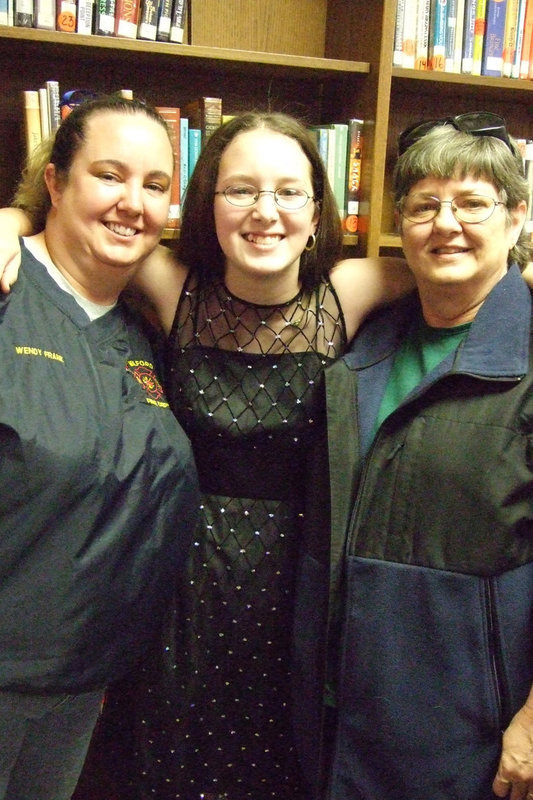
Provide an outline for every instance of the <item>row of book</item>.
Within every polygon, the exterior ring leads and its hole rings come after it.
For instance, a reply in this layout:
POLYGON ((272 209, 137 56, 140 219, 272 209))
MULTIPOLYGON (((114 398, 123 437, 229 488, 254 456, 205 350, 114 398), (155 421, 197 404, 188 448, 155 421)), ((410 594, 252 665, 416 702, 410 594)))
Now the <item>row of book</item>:
MULTIPOLYGON (((353 118, 346 122, 310 127, 328 175, 344 228, 347 233, 355 233, 358 227, 359 211, 359 197, 363 140, 363 119, 353 118)), ((176 167, 172 189, 168 228, 179 228, 181 212, 181 202, 202 146, 221 123, 229 119, 229 115, 223 115, 221 97, 200 97, 181 107, 155 106, 166 120, 173 137, 176 167)), ((86 90, 71 90, 61 95, 58 82, 49 79, 40 89, 23 91, 26 150, 29 154, 44 139, 55 132, 61 121, 69 112, 73 105, 94 94, 86 90)), ((118 93, 127 98, 134 96, 131 90, 123 89, 118 93)))
MULTIPOLYGON (((181 202, 186 190, 187 185, 203 145, 212 132, 223 122, 221 98, 201 97, 192 101, 182 108, 166 106, 157 106, 158 110, 167 122, 172 136, 175 156, 175 170, 171 193, 169 216, 167 227, 173 229, 179 228, 181 213, 181 202)), ((56 131, 62 119, 72 110, 68 101, 77 102, 94 93, 81 90, 72 90, 64 93, 61 98, 58 81, 48 80, 39 90, 23 90, 24 125, 26 152, 31 153, 43 140, 56 131)), ((131 90, 125 89, 118 92, 128 99, 133 96, 131 90)))
POLYGON ((359 203, 364 121, 358 118, 351 118, 346 122, 334 123, 318 126, 311 126, 310 130, 316 138, 316 143, 320 154, 327 171, 329 182, 333 191, 345 233, 354 233, 358 230, 359 218, 359 203))
POLYGON ((533 0, 398 0, 396 12, 393 65, 420 70, 430 70, 496 77, 505 77, 521 79, 533 79, 533 0))
POLYGON ((183 43, 187 11, 187 0, 0 0, 0 25, 56 30, 71 33, 92 34, 125 38, 179 43, 183 43))

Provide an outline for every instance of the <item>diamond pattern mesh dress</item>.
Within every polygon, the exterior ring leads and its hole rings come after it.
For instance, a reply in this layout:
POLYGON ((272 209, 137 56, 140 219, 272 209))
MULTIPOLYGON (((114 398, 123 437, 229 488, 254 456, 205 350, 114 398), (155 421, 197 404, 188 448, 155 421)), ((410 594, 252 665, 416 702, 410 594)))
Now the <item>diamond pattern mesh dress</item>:
POLYGON ((257 306, 233 297, 221 282, 203 287, 190 275, 181 298, 170 340, 170 371, 167 375, 167 392, 174 411, 193 442, 203 496, 201 518, 166 649, 168 679, 151 686, 145 698, 142 723, 145 756, 152 764, 147 775, 159 773, 157 786, 148 778, 148 796, 163 798, 250 800, 304 800, 305 792, 290 734, 290 652, 294 577, 303 513, 306 454, 321 425, 321 375, 326 365, 341 354, 345 345, 345 326, 336 295, 327 282, 281 306, 257 306))

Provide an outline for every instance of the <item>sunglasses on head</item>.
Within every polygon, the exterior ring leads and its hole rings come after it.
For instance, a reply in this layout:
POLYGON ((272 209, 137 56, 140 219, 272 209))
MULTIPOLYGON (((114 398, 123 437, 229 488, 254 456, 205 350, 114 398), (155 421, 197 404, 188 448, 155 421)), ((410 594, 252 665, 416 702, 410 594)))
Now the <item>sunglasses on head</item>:
POLYGON ((400 134, 398 145, 398 153, 400 157, 408 148, 434 128, 447 125, 453 126, 456 130, 476 136, 491 136, 498 139, 506 144, 513 154, 515 153, 508 134, 505 120, 499 115, 489 112, 470 112, 451 117, 432 120, 420 121, 410 126, 400 134))

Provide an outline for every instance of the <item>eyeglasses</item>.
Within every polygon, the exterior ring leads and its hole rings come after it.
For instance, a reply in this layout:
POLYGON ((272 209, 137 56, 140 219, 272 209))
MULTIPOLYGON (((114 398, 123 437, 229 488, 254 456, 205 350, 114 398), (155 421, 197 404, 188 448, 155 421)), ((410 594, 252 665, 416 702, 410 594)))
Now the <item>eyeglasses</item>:
POLYGON ((453 126, 456 130, 476 136, 490 136, 498 139, 506 144, 514 155, 515 151, 511 143, 504 118, 491 112, 470 112, 451 117, 417 122, 406 129, 400 134, 398 146, 399 157, 412 145, 434 128, 447 125, 453 126))
POLYGON ((449 205, 456 219, 460 222, 474 224, 485 221, 491 216, 498 205, 505 205, 505 203, 484 195, 470 194, 460 195, 448 201, 441 200, 435 197, 417 193, 405 196, 399 202, 398 207, 402 216, 414 223, 425 223, 435 219, 444 205, 449 205))
POLYGON ((227 187, 222 191, 215 192, 214 195, 223 195, 227 202, 236 207, 250 207, 254 205, 262 194, 271 194, 279 207, 285 210, 299 210, 305 207, 309 200, 316 200, 303 189, 291 187, 285 187, 274 190, 258 190, 255 186, 244 184, 227 187))

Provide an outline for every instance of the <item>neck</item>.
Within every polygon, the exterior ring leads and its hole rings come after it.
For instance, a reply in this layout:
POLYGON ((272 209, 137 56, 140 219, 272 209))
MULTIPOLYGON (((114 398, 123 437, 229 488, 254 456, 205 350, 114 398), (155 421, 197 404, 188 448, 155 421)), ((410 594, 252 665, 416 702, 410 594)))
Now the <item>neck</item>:
POLYGON ((42 237, 40 243, 44 253, 52 262, 70 285, 83 297, 96 304, 108 306, 114 304, 134 273, 137 265, 124 268, 95 261, 90 255, 77 252, 75 258, 71 254, 75 248, 65 247, 63 241, 54 236, 47 225, 45 231, 37 236, 42 237))
POLYGON ((258 305, 274 305, 286 303, 292 299, 298 294, 300 287, 297 275, 289 275, 275 274, 266 275, 256 274, 250 275, 234 274, 231 270, 227 270, 224 279, 227 289, 241 300, 258 305))
POLYGON ((418 290, 424 318, 428 326, 441 328, 452 327, 471 322, 475 317, 492 289, 504 275, 499 273, 491 281, 473 285, 455 284, 437 286, 429 283, 418 282, 418 290))

